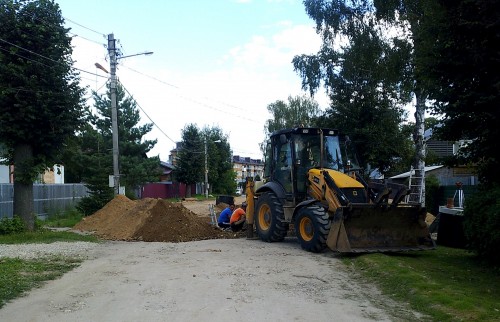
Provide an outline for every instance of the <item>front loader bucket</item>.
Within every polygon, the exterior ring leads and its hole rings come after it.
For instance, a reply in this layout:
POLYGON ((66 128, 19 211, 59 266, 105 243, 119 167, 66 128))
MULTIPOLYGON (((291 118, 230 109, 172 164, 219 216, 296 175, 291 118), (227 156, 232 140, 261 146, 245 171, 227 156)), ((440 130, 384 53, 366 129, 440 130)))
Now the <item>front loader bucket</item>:
POLYGON ((359 204, 353 205, 350 209, 344 208, 336 212, 334 216, 329 234, 327 240, 327 246, 334 251, 345 253, 384 252, 394 252, 401 251, 435 249, 435 242, 431 239, 427 225, 425 221, 426 212, 425 208, 414 206, 401 204, 396 207, 381 207, 370 204, 359 204))

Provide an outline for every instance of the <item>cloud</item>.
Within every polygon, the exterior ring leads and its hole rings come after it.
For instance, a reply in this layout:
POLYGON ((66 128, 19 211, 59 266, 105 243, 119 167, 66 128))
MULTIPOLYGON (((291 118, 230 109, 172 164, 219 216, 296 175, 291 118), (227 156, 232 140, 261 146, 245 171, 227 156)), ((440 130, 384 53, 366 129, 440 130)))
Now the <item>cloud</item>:
MULTIPOLYGON (((150 139, 158 139, 158 143, 149 155, 160 155, 162 160, 167 160, 170 150, 175 146, 174 141, 181 140, 181 132, 185 125, 190 123, 197 124, 201 129, 205 126, 219 126, 228 136, 234 154, 260 158, 259 144, 264 138, 263 127, 268 116, 267 105, 278 100, 286 100, 288 96, 302 95, 300 77, 293 71, 292 60, 295 55, 319 51, 321 41, 312 26, 296 25, 286 22, 279 22, 277 32, 254 34, 246 43, 230 48, 212 65, 207 66, 203 69, 187 71, 179 68, 156 53, 152 56, 126 59, 120 63, 117 73, 119 79, 153 121, 164 133, 156 128, 145 138, 150 139)), ((101 46, 74 38, 75 50, 74 56, 78 61, 78 67, 107 76, 94 67, 96 61, 107 68, 110 62, 105 60, 108 51, 101 46)), ((87 76, 85 82, 93 89, 100 87, 105 79, 87 76)), ((152 122, 141 111, 142 122, 152 122)))

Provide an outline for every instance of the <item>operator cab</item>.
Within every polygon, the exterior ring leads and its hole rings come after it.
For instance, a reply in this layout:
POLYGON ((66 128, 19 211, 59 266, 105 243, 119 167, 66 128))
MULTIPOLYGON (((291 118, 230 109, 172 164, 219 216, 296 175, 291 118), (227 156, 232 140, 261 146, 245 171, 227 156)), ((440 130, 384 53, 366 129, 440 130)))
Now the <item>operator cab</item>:
POLYGON ((274 132, 271 136, 266 149, 265 168, 264 178, 272 179, 268 181, 277 182, 283 188, 287 199, 295 198, 299 200, 305 199, 307 194, 307 188, 306 186, 308 170, 312 168, 324 168, 331 169, 343 172, 347 161, 342 159, 341 146, 341 142, 338 131, 333 129, 305 128, 295 128, 274 132))

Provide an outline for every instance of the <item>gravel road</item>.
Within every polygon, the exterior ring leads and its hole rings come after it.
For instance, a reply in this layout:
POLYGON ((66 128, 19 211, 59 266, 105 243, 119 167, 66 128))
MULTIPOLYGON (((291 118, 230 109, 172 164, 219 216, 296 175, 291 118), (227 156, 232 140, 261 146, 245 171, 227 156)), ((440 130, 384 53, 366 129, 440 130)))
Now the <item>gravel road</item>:
POLYGON ((17 248, 22 246, 1 245, 0 254, 4 255, 16 249, 18 254, 34 254, 45 257, 43 249, 49 254, 53 251, 60 254, 87 257, 81 266, 21 298, 14 300, 0 309, 0 321, 274 321, 397 321, 391 314, 395 311, 394 304, 383 298, 374 287, 360 284, 347 271, 333 253, 312 254, 301 250, 295 238, 287 238, 283 243, 265 243, 259 240, 235 239, 211 240, 181 243, 105 242, 97 244, 83 243, 56 243, 32 250, 17 248))

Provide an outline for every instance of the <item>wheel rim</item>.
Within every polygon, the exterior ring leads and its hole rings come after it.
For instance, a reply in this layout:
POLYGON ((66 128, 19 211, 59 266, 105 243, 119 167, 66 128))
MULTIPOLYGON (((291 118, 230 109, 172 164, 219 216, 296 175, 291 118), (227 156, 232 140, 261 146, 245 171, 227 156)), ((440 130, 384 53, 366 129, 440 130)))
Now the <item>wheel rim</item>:
POLYGON ((263 230, 267 230, 270 228, 271 222, 271 216, 270 207, 266 204, 265 204, 260 207, 258 216, 259 224, 260 228, 263 230))
POLYGON ((313 225, 311 219, 306 217, 307 218, 302 218, 299 224, 299 229, 300 235, 304 241, 311 241, 313 237, 314 233, 314 230, 313 225))

